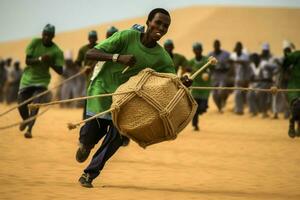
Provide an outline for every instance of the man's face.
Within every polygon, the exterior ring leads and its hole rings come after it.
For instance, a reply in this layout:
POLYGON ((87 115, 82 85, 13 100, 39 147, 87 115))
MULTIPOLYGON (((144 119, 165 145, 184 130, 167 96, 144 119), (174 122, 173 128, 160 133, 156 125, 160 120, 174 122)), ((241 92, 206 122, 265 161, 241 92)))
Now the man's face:
POLYGON ((162 13, 156 13, 154 17, 151 21, 147 21, 148 28, 147 32, 151 38, 155 41, 161 40, 159 39, 166 34, 168 30, 171 20, 169 16, 162 13))
POLYGON ((214 49, 215 51, 219 51, 221 47, 221 45, 219 41, 215 41, 214 44, 214 49))
POLYGON ((97 36, 89 36, 89 38, 88 39, 90 44, 95 44, 97 41, 97 36))
POLYGON ((241 43, 237 43, 235 49, 235 50, 237 53, 241 53, 243 48, 242 44, 241 43))
POLYGON ((202 55, 202 48, 193 48, 193 51, 196 57, 201 57, 202 55))
POLYGON ((44 45, 48 46, 52 44, 52 41, 54 37, 54 34, 52 33, 48 33, 50 32, 43 31, 42 36, 42 41, 44 45))

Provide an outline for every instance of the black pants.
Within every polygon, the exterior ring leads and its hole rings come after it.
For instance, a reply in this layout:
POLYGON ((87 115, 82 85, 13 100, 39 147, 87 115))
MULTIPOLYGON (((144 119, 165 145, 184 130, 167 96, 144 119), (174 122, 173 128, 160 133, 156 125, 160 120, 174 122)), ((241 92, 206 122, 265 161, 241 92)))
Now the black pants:
POLYGON ((105 137, 100 147, 93 156, 93 157, 90 163, 84 171, 85 173, 89 173, 90 177, 94 179, 99 175, 104 166, 106 162, 119 148, 122 145, 123 141, 122 137, 114 126, 111 120, 101 119, 95 119, 88 122, 81 128, 79 140, 82 145, 86 148, 92 149, 100 140, 104 135, 105 137))
POLYGON ((199 118, 199 114, 200 115, 206 112, 208 107, 208 99, 196 98, 195 99, 198 105, 197 110, 193 118, 192 123, 192 124, 194 127, 198 127, 199 118))
MULTIPOLYGON (((41 103, 45 102, 49 99, 49 95, 43 95, 43 96, 36 98, 29 102, 18 108, 20 114, 23 120, 25 120, 38 114, 39 109, 33 109, 30 111, 29 112, 28 104, 33 103, 41 103)), ((47 90, 45 87, 39 87, 31 86, 33 87, 28 87, 23 89, 19 91, 18 96, 18 102, 19 104, 34 96, 47 90)), ((30 133, 35 122, 35 120, 31 120, 33 121, 28 122, 27 127, 28 125, 28 130, 30 133)))

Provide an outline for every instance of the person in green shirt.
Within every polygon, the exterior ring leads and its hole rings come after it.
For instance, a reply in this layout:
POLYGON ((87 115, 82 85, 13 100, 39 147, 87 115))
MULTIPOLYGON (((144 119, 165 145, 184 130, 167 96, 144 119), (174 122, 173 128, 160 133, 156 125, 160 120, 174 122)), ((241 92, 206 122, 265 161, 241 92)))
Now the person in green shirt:
MULTIPOLYGON (((92 72, 92 70, 94 67, 96 63, 95 61, 89 60, 86 59, 86 55, 87 51, 91 49, 99 43, 97 43, 98 37, 97 32, 94 30, 93 30, 88 33, 88 39, 89 43, 83 46, 79 49, 77 58, 75 62, 80 68, 82 68, 84 67, 86 71, 85 72, 85 80, 86 78, 85 85, 87 86, 82 87, 84 91, 81 93, 85 94, 86 92, 86 88, 88 87, 90 80, 92 72)), ((84 120, 85 116, 85 109, 86 101, 84 101, 83 118, 84 120)))
POLYGON ((130 28, 133 30, 140 31, 138 32, 144 33, 145 31, 145 26, 139 24, 135 24, 130 28))
MULTIPOLYGON (((288 70, 289 70, 289 78, 287 81, 287 88, 290 89, 299 89, 300 87, 300 51, 294 51, 293 53, 287 54, 283 62, 283 73, 288 70)), ((290 92, 286 95, 288 96, 288 100, 290 104, 291 115, 290 120, 288 135, 292 138, 296 136, 300 136, 300 92, 290 92), (298 127, 296 132, 295 128, 295 122, 297 122, 298 127)))
POLYGON ((111 37, 114 33, 115 33, 119 31, 116 27, 112 26, 108 29, 107 28, 106 37, 107 38, 111 37))
POLYGON ((177 75, 180 77, 185 73, 185 71, 187 64, 187 59, 182 55, 178 53, 175 53, 173 52, 174 48, 174 44, 172 40, 169 39, 165 41, 164 46, 165 50, 168 52, 172 59, 174 64, 177 75))
MULTIPOLYGON (((208 107, 208 99, 210 94, 210 90, 195 90, 195 89, 190 92, 196 101, 198 105, 197 110, 193 118, 192 123, 193 126, 195 131, 199 131, 199 124, 198 126, 199 119, 199 115, 200 115, 206 112, 208 107)), ((204 65, 208 62, 208 57, 202 55, 202 53, 203 49, 201 44, 197 42, 193 44, 193 51, 195 55, 196 56, 192 59, 188 61, 188 66, 189 70, 192 74, 194 73, 204 65)), ((210 81, 210 73, 209 68, 206 68, 203 72, 198 75, 193 81, 192 86, 197 87, 206 87, 211 86, 210 81)))
POLYGON ((88 39, 89 43, 87 44, 86 44, 79 49, 77 58, 75 62, 78 66, 83 67, 87 66, 92 67, 94 66, 95 62, 90 60, 87 60, 85 56, 86 56, 87 51, 91 49, 99 43, 97 43, 98 37, 97 32, 94 30, 93 30, 88 33, 88 39))
MULTIPOLYGON (((151 68, 159 72, 175 74, 175 69, 172 60, 168 54, 157 42, 167 33, 171 20, 169 13, 165 9, 157 8, 150 12, 146 21, 147 29, 145 33, 134 30, 126 30, 117 32, 107 39, 103 41, 93 49, 87 52, 87 59, 99 61, 94 70, 91 83, 88 90, 88 96, 101 94, 112 93, 122 84, 126 82, 129 78, 137 74, 142 70, 146 68, 151 68), (128 66, 130 66, 128 70, 124 73, 121 72, 128 66)), ((76 154, 77 161, 84 162, 87 158, 91 150, 103 136, 104 139, 100 147, 94 155, 91 161, 80 178, 79 183, 84 187, 93 187, 92 182, 100 173, 106 162, 118 149, 122 144, 122 136, 115 127, 111 119, 111 115, 103 115, 86 123, 81 127, 79 140, 80 144, 76 154)), ((112 101, 112 97, 89 99, 87 102, 87 115, 91 116, 104 111, 110 108, 112 101)))
MULTIPOLYGON (((63 52, 53 41, 55 34, 55 28, 52 24, 47 24, 44 28, 42 34, 42 38, 34 38, 31 42, 26 49, 26 66, 23 72, 20 83, 18 95, 18 102, 19 104, 28 99, 46 90, 51 78, 49 70, 51 68, 59 74, 62 74, 63 70, 64 59, 63 52)), ((29 103, 19 107, 19 112, 23 120, 25 120, 38 114, 38 109, 34 109, 29 112, 28 105, 29 103)), ((21 124, 19 128, 22 131, 27 129, 24 135, 27 139, 32 137, 32 130, 35 120, 27 123, 21 124)), ((40 97, 36 98, 31 102, 36 103, 40 103, 46 100, 45 95, 40 97)))

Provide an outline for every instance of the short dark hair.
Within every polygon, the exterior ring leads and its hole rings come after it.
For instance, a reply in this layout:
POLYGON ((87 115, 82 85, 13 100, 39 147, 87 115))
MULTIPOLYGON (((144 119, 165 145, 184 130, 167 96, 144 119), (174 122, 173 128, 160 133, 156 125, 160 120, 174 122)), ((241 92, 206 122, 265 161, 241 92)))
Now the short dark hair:
POLYGON ((151 21, 154 17, 156 13, 161 13, 166 15, 170 17, 170 15, 168 11, 162 8, 156 8, 154 9, 149 13, 147 21, 151 21))

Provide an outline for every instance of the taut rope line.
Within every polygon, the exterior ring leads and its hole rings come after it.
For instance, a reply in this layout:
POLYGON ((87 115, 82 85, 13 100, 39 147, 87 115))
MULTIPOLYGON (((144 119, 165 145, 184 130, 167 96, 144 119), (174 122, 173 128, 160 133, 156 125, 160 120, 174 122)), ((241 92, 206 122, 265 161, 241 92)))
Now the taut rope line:
POLYGON ((45 112, 49 110, 49 108, 46 108, 46 109, 42 111, 38 114, 27 119, 23 121, 12 124, 6 126, 0 127, 0 130, 2 130, 10 128, 17 126, 19 126, 21 124, 27 123, 34 120, 38 117, 45 113, 45 112))
POLYGON ((28 103, 34 99, 44 95, 48 93, 52 90, 62 85, 68 81, 69 81, 74 78, 84 73, 87 69, 86 68, 82 70, 76 74, 64 80, 60 83, 56 85, 50 89, 47 90, 34 96, 33 96, 30 98, 11 108, 2 113, 0 113, 0 117, 19 107, 20 107, 28 103))

